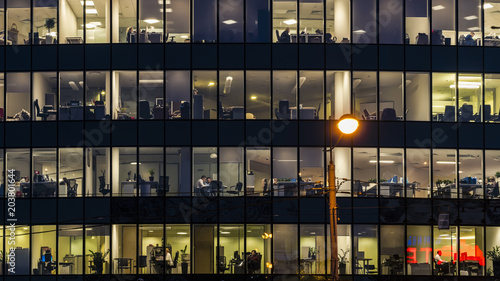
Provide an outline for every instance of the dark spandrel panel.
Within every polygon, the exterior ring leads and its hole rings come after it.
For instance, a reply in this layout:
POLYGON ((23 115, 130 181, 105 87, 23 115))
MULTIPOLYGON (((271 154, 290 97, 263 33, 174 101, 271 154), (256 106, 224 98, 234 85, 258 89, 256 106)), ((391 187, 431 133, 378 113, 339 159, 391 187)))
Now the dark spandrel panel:
POLYGON ((38 46, 32 49, 33 58, 32 65, 33 70, 57 70, 57 45, 53 45, 51 46, 38 46))
MULTIPOLYGON (((137 279, 141 278, 145 281, 163 281, 165 280, 165 276, 161 274, 149 274, 147 275, 139 275, 137 279)), ((134 275, 132 280, 135 280, 134 275)), ((122 277, 124 276, 119 276, 122 277)), ((174 255, 175 257, 175 254, 174 255)))
POLYGON ((461 200, 459 203, 459 219, 462 225, 481 225, 485 223, 484 214, 485 214, 484 201, 482 200, 469 200, 465 201, 461 200))
POLYGON ((404 70, 404 46, 383 45, 379 45, 379 66, 381 70, 404 70))
POLYGON ((142 223, 163 223, 164 218, 163 213, 164 215, 164 202, 162 197, 154 197, 150 198, 139 198, 139 209, 138 207, 139 221, 142 223))
MULTIPOLYGON (((85 130, 84 128, 85 137, 84 135, 86 145, 94 147, 97 146, 109 146, 111 137, 111 135, 116 128, 111 121, 86 121, 85 124, 85 130)), ((64 132, 59 131, 59 134, 64 133, 64 132)))
POLYGON ((247 223, 270 223, 272 220, 272 202, 271 198, 267 197, 247 197, 246 202, 246 213, 245 215, 247 223))
POLYGON ((133 121, 129 121, 121 122, 114 121, 112 124, 112 144, 121 146, 126 145, 137 145, 137 122, 133 121))
POLYGON ((111 207, 112 205, 111 212, 111 223, 135 223, 139 222, 138 217, 138 205, 136 197, 129 197, 127 198, 112 198, 111 207))
POLYGON ((409 70, 418 71, 430 71, 430 46, 406 46, 405 63, 406 61, 405 69, 409 70))
POLYGON ((366 121, 362 122, 360 122, 360 124, 359 128, 356 133, 353 137, 353 142, 355 146, 371 146, 373 147, 378 145, 378 122, 366 121))
POLYGON ((165 69, 189 69, 191 65, 191 44, 176 44, 172 43, 170 44, 165 44, 165 69))
POLYGON ((358 69, 371 69, 375 70, 378 66, 378 49, 376 45, 352 45, 352 56, 353 68, 358 69))
POLYGON ((190 126, 191 122, 189 121, 166 121, 165 124, 165 145, 180 145, 185 146, 191 144, 191 130, 190 126))
POLYGON ((432 71, 457 71, 457 51, 456 47, 446 46, 432 46, 432 71))
POLYGON ((432 129, 431 134, 433 146, 437 148, 453 147, 457 147, 457 134, 458 134, 457 130, 458 126, 457 123, 432 123, 432 129))
POLYGON ((379 138, 380 146, 395 147, 404 147, 404 130, 405 122, 380 122, 379 126, 379 131, 380 133, 379 138))
POLYGON ((217 197, 193 197, 192 202, 192 207, 190 211, 192 215, 192 222, 195 223, 214 223, 217 221, 218 209, 218 201, 217 197))
POLYGON ((486 224, 489 226, 500 226, 500 200, 488 200, 486 203, 485 214, 486 220, 486 224))
POLYGON ((439 216, 441 213, 445 213, 449 214, 449 224, 451 225, 455 225, 459 223, 458 216, 459 211, 458 208, 458 201, 456 200, 446 200, 448 201, 440 200, 434 200, 433 211, 433 224, 437 224, 439 216))
POLYGON ((406 146, 411 147, 423 148, 426 147, 431 147, 431 143, 432 144, 430 135, 431 131, 431 124, 426 122, 405 122, 406 130, 406 146))
POLYGON ((467 71, 482 72, 483 68, 483 48, 458 47, 458 71, 467 71))
POLYGON ((297 281, 301 280, 298 275, 285 274, 281 274, 279 275, 275 275, 271 277, 273 281, 297 281))
POLYGON ((30 46, 6 46, 6 71, 13 71, 30 70, 31 66, 31 51, 30 46))
POLYGON ((135 44, 113 44, 112 49, 112 69, 118 70, 119 69, 137 69, 137 52, 138 46, 135 44))
POLYGON ((31 280, 30 276, 5 276, 3 280, 8 281, 29 281, 31 280))
POLYGON ((464 148, 483 148, 483 124, 479 123, 459 123, 458 131, 459 135, 458 142, 459 140, 459 147, 464 148))
POLYGON ((166 198, 165 205, 165 223, 190 223, 193 209, 191 203, 191 198, 166 198))
POLYGON ((353 223, 378 223, 379 219, 379 215, 378 200, 370 198, 353 198, 353 223))
POLYGON ((110 198, 86 198, 84 202, 85 202, 85 223, 109 223, 111 219, 110 214, 110 198))
POLYGON ((402 198, 380 198, 380 219, 381 223, 403 223, 405 219, 405 200, 402 198))
POLYGON ((270 275, 266 275, 260 274, 258 275, 248 275, 245 280, 250 281, 267 281, 271 280, 272 276, 270 275))
POLYGON ((217 121, 213 120, 214 121, 192 121, 192 145, 217 145, 217 136, 218 138, 217 129, 218 126, 217 121))
POLYGON ((500 142, 498 141, 500 138, 500 124, 485 124, 485 148, 492 149, 499 149, 500 147, 500 142))
MULTIPOLYGON (((210 281, 221 281, 221 277, 219 275, 215 274, 198 274, 194 275, 187 276, 184 278, 189 278, 189 280, 194 281, 201 281, 205 280, 210 281)), ((169 277, 173 275, 167 275, 166 278, 171 278, 169 277)), ((169 280, 177 280, 175 279, 166 279, 169 280)), ((186 280, 184 279, 178 279, 181 280, 186 280)), ((194 273, 194 270, 193 271, 194 273)))
POLYGON ((319 196, 318 198, 304 198, 300 199, 300 223, 323 223, 326 221, 327 207, 327 199, 323 197, 319 196))
POLYGON ((208 68, 212 69, 216 69, 218 60, 217 55, 217 45, 213 44, 192 44, 192 64, 193 68, 208 69, 208 68))
MULTIPOLYGON (((117 278, 116 277, 111 277, 110 275, 104 275, 90 274, 85 276, 85 281, 109 281, 112 279, 110 278, 114 278, 114 281, 119 281, 115 279, 117 278)), ((120 281, 122 280, 121 278, 120 281)))
POLYGON ((55 276, 32 276, 31 280, 34 281, 56 281, 57 279, 57 277, 55 276))
POLYGON ((272 141, 271 123, 268 121, 245 121, 246 127, 246 133, 245 140, 247 146, 270 146, 272 141))
POLYGON ((5 47, 4 46, 0 46, 0 71, 4 71, 5 67, 5 59, 4 55, 5 51, 5 47))
POLYGON ((326 68, 329 69, 343 70, 351 68, 351 46, 348 44, 326 44, 326 68))
POLYGON ((489 48, 484 48, 484 70, 485 72, 498 73, 500 72, 500 70, 498 66, 498 62, 500 59, 500 49, 496 47, 492 48, 493 47, 487 47, 489 48))
POLYGON ((58 198, 58 224, 80 223, 78 224, 83 223, 83 208, 84 204, 83 202, 83 198, 58 198))
POLYGON ((20 136, 18 137, 6 137, 6 141, 5 146, 8 147, 29 147, 31 138, 30 133, 30 122, 5 122, 5 132, 6 136, 20 136))
POLYGON ((139 146, 160 146, 164 144, 164 121, 139 121, 139 127, 138 131, 139 141, 139 146))
MULTIPOLYGON (((352 223, 352 201, 350 197, 337 197, 337 201, 338 211, 337 210, 338 218, 338 223, 347 224, 352 223)), ((326 219, 329 224, 329 206, 327 203, 326 215, 326 219)))
POLYGON ((139 44, 139 69, 145 69, 149 71, 154 70, 160 70, 164 68, 164 58, 163 56, 164 48, 163 44, 139 44))
POLYGON ((324 44, 299 44, 299 68, 304 69, 324 69, 325 62, 324 53, 324 44))
POLYGON ((110 58, 111 54, 111 50, 110 45, 106 44, 89 44, 85 46, 85 65, 87 69, 109 69, 111 61, 110 58))
POLYGON ((272 63, 273 68, 280 69, 296 69, 298 65, 298 59, 297 61, 298 52, 298 48, 297 44, 272 44, 272 63))
POLYGON ((298 136, 298 121, 282 120, 272 120, 271 124, 273 136, 273 144, 283 146, 296 146, 298 142, 297 136, 298 136))
POLYGON ((246 46, 246 68, 251 69, 267 69, 271 67, 271 44, 250 44, 246 46))
POLYGON ((406 219, 408 224, 430 224, 432 221, 432 211, 431 213, 432 208, 431 201, 427 199, 407 199, 406 204, 406 214, 407 218, 406 219))
POLYGON ((83 69, 84 65, 84 60, 83 62, 84 54, 84 46, 77 44, 61 44, 58 49, 59 59, 59 68, 62 70, 79 70, 83 69))
POLYGON ((63 276, 61 275, 57 277, 59 279, 57 280, 64 281, 83 281, 83 276, 63 276))
POLYGON ((323 146, 325 139, 325 123, 322 121, 303 121, 299 123, 299 145, 308 145, 323 146))
POLYGON ((57 126, 56 122, 32 122, 32 145, 35 147, 57 147, 57 126))
POLYGON ((59 146, 79 146, 83 141, 85 136, 87 140, 96 143, 102 142, 101 134, 94 134, 88 133, 84 135, 83 122, 58 122, 58 136, 59 146), (88 137, 92 136, 92 138, 88 137))
POLYGON ((228 197, 219 198, 219 223, 244 223, 245 216, 244 215, 245 212, 244 199, 243 197, 234 198, 228 197))
MULTIPOLYGON (((55 224, 57 219, 57 203, 56 199, 42 198, 44 199, 32 199, 31 208, 32 206, 31 213, 31 224, 55 224)), ((17 207, 16 210, 17 212, 17 207)))
POLYGON ((278 223, 298 223, 298 200, 293 198, 274 198, 273 203, 273 222, 278 223))
POLYGON ((219 68, 224 69, 244 69, 244 61, 245 53, 243 44, 220 44, 219 47, 219 68))
POLYGON ((219 121, 219 145, 228 146, 232 146, 241 145, 244 140, 244 121, 219 121))

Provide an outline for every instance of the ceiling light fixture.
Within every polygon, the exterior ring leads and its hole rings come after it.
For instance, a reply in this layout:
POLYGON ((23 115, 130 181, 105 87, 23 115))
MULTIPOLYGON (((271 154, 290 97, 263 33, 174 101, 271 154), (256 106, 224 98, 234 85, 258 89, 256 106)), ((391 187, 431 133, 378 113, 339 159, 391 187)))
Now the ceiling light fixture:
POLYGON ((84 2, 86 6, 94 6, 94 2, 92 1, 80 1, 82 6, 84 6, 84 2))
POLYGON ((355 34, 364 34, 367 32, 364 30, 356 30, 352 32, 355 34))
POLYGON ((163 80, 161 79, 142 79, 144 80, 139 80, 139 83, 142 84, 154 84, 152 83, 156 84, 163 83, 163 80))
POLYGON ((493 5, 489 3, 485 3, 483 7, 485 9, 489 9, 495 7, 493 5))
POLYGON ((229 25, 236 24, 237 22, 237 21, 230 19, 231 20, 227 20, 223 21, 224 24, 229 25))
POLYGON ((436 161, 437 164, 443 164, 454 165, 457 163, 454 161, 436 161))
POLYGON ((289 19, 291 20, 286 20, 282 22, 285 23, 287 25, 292 25, 297 23, 297 21, 293 19, 289 19))
POLYGON ((189 233, 185 232, 177 232, 178 235, 186 235, 189 233))
POLYGON ((97 15, 98 14, 97 9, 86 9, 86 13, 89 14, 93 14, 97 15))
POLYGON ((227 77, 226 78, 225 84, 223 92, 225 94, 229 94, 230 92, 233 79, 233 77, 229 76, 227 77))
POLYGON ((216 159, 217 158, 217 154, 215 153, 211 153, 210 156, 211 159, 216 159))
POLYGON ((147 23, 149 24, 152 24, 160 22, 159 20, 155 19, 147 19, 143 21, 147 23))
POLYGON ((479 18, 475 15, 470 15, 472 16, 468 16, 464 17, 464 19, 469 21, 472 20, 478 19, 479 18))
MULTIPOLYGON (((392 160, 379 160, 378 163, 387 164, 392 164, 396 161, 392 160)), ((369 163, 377 163, 377 160, 369 160, 369 163)))
POLYGON ((252 100, 256 100, 257 98, 258 97, 254 95, 249 98, 252 100))
POLYGON ((432 9, 432 10, 436 11, 445 9, 446 8, 442 5, 435 5, 437 6, 433 6, 432 9))

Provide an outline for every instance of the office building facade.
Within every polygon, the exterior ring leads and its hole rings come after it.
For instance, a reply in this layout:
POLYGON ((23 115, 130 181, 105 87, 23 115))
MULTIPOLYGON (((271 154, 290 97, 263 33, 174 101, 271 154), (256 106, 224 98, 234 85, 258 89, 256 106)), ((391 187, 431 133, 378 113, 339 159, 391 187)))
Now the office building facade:
POLYGON ((383 279, 395 276, 422 281, 453 276, 493 276, 495 268, 487 253, 500 243, 500 142, 500 71, 499 0, 72 0, 0 0, 0 156, 3 209, 2 278, 18 280, 32 278, 121 278, 152 280, 175 278, 190 280, 233 278, 264 279, 270 278, 325 279, 332 274, 328 204, 323 193, 330 157, 327 150, 333 143, 338 189, 338 225, 339 273, 345 280, 383 279), (352 114, 360 120, 360 129, 352 136, 342 136, 334 126, 343 114, 352 114))

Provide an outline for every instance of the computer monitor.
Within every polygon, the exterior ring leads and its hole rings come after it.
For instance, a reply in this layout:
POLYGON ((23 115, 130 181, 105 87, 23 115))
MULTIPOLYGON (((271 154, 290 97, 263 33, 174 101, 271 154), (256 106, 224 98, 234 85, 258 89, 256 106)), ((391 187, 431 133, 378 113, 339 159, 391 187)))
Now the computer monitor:
POLYGON ((234 251, 234 259, 236 260, 240 260, 241 259, 238 251, 234 251))

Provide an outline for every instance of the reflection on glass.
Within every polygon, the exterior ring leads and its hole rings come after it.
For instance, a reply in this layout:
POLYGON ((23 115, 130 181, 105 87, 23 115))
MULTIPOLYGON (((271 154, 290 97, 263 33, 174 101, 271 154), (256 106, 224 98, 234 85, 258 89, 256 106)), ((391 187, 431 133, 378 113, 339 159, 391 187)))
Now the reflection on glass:
POLYGON ((34 113, 33 120, 38 121, 55 121, 57 116, 56 94, 57 92, 57 72, 34 72, 32 76, 33 78, 33 87, 32 91, 33 107, 32 112, 34 113))
POLYGON ((430 97, 429 90, 430 84, 429 73, 412 73, 406 72, 406 79, 405 83, 406 87, 406 95, 405 99, 406 105, 406 121, 430 121, 430 97))
POLYGON ((460 150, 459 157, 459 193, 461 198, 472 199, 476 199, 483 198, 483 162, 482 151, 478 150, 460 150))
POLYGON ((433 193, 434 198, 457 198, 456 179, 457 159, 456 150, 437 149, 433 151, 433 169, 432 174, 435 185, 433 193))
POLYGON ((432 80, 432 111, 433 121, 446 122, 456 122, 456 117, 455 102, 457 89, 456 88, 456 75, 453 73, 433 73, 432 80))
POLYGON ((219 42, 224 43, 238 43, 243 42, 244 32, 244 21, 243 23, 244 15, 243 16, 244 8, 244 0, 219 0, 218 7, 219 5, 219 42))
MULTIPOLYGON (((191 149, 188 147, 182 147, 178 148, 170 147, 165 147, 166 152, 165 159, 166 174, 164 182, 165 186, 164 190, 166 196, 189 196, 191 193, 191 149)), ((163 196, 160 191, 159 196, 163 196)))
POLYGON ((124 120, 128 120, 135 119, 137 115, 137 72, 133 71, 114 71, 113 74, 113 88, 112 101, 113 107, 117 110, 113 110, 113 119, 124 120))
POLYGON ((378 19, 379 29, 379 44, 403 44, 403 19, 403 0, 379 0, 379 10, 378 14, 379 20, 378 19))
MULTIPOLYGON (((432 0, 432 28, 431 39, 432 45, 456 45, 455 24, 455 0, 432 0)), ((476 10, 477 6, 471 10, 473 11, 476 10)))
POLYGON ((406 192, 407 197, 422 198, 426 198, 430 197, 431 188, 430 179, 430 150, 426 149, 406 149, 406 175, 407 179, 406 186, 406 192))
POLYGON ((84 85, 83 72, 60 72, 59 75, 59 120, 83 120, 84 110, 83 98, 84 92, 84 85))
POLYGON ((193 0, 193 35, 194 43, 216 43, 217 37, 217 0, 193 0))
POLYGON ((57 12, 58 0, 34 0, 33 3, 33 34, 32 39, 33 45, 48 45, 57 43, 58 39, 57 35, 58 23, 57 12))
POLYGON ((275 224, 273 227, 273 255, 274 259, 273 268, 273 274, 298 274, 297 262, 298 258, 299 260, 298 239, 297 235, 298 229, 298 225, 284 224, 275 224))
POLYGON ((484 236, 484 232, 483 227, 465 226, 461 226, 459 235, 460 239, 460 243, 459 264, 462 269, 467 271, 465 272, 460 272, 461 275, 476 276, 483 276, 485 268, 485 261, 484 236))
POLYGON ((448 229, 440 229, 439 230, 437 226, 433 226, 433 243, 434 247, 433 252, 433 265, 436 272, 438 272, 442 275, 446 274, 450 274, 454 275, 457 271, 457 244, 458 240, 457 233, 457 226, 452 226, 448 229), (441 260, 441 265, 436 261, 441 260))
POLYGON ((382 225, 380 228, 380 236, 384 238, 380 242, 380 255, 382 270, 381 274, 386 275, 405 275, 405 260, 404 230, 404 226, 400 225, 382 225))
MULTIPOLYGON (((376 72, 353 72, 352 77, 352 82, 354 109, 354 113, 356 117, 360 120, 377 120, 379 113, 377 113, 377 76, 376 72)), ((381 103, 381 107, 384 107, 383 103, 381 103)), ((391 104, 387 104, 388 108, 391 104)))
POLYGON ((190 42, 190 18, 184 15, 189 15, 190 1, 180 0, 171 0, 165 2, 166 8, 166 12, 165 16, 166 24, 166 38, 167 42, 188 43, 190 42))
POLYGON ((377 43, 377 39, 376 10, 376 0, 352 0, 353 26, 353 43, 371 44, 377 43))
POLYGON ((166 111, 166 119, 190 119, 191 114, 190 101, 190 95, 191 91, 190 82, 190 71, 165 71, 165 91, 166 89, 165 97, 166 101, 165 105, 166 111))
POLYGON ((246 1, 246 42, 251 43, 269 43, 270 37, 271 26, 270 25, 270 0, 254 0, 252 1, 246 1))
POLYGON ((83 180, 84 176, 83 171, 83 149, 79 148, 59 148, 59 166, 58 189, 58 193, 59 197, 78 197, 83 195, 83 180))
POLYGON ((407 231, 407 251, 406 258, 409 265, 408 270, 408 275, 432 275, 432 262, 434 254, 432 250, 431 231, 431 226, 411 226, 409 225, 406 227, 407 231))
POLYGON ((193 74, 193 93, 192 100, 193 98, 192 107, 193 119, 217 119, 218 106, 217 105, 217 75, 216 71, 193 71, 192 76, 193 74))
POLYGON ((380 101, 379 108, 380 116, 380 120, 385 121, 403 121, 404 116, 403 111, 403 100, 404 92, 403 83, 404 77, 402 72, 379 72, 379 97, 380 101))
POLYGON ((482 76, 479 74, 459 74, 458 79, 458 92, 459 99, 458 101, 459 111, 458 122, 480 122, 482 117, 478 114, 482 104, 482 76))

